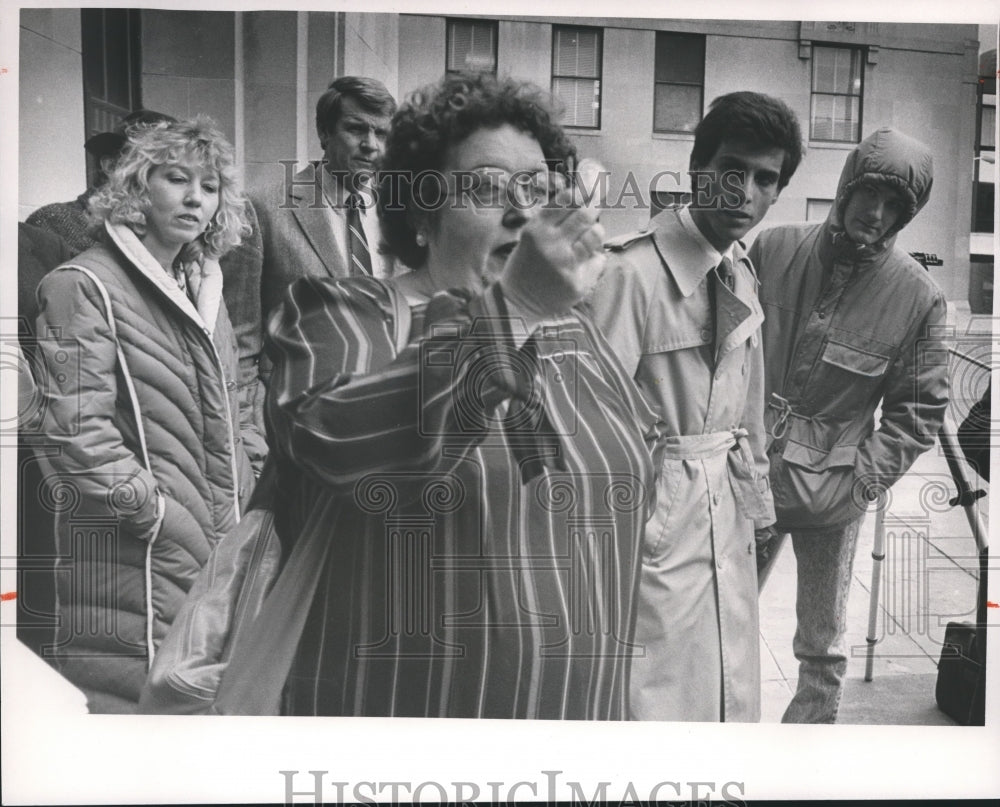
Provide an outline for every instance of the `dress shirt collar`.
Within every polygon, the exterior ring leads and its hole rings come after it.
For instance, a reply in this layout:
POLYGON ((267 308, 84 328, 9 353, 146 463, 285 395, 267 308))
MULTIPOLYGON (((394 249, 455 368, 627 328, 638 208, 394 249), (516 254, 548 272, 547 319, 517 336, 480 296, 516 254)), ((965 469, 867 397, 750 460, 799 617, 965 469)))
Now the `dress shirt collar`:
POLYGON ((688 205, 678 209, 668 209, 657 216, 654 243, 684 297, 690 296, 712 270, 726 257, 734 264, 738 257, 735 243, 722 254, 712 246, 700 231, 694 221, 688 205))
MULTIPOLYGON (((345 209, 349 206, 348 201, 350 194, 349 190, 344 186, 340 179, 324 169, 323 174, 323 190, 325 199, 331 207, 345 209)), ((371 180, 362 180, 357 194, 360 200, 359 210, 363 213, 374 206, 374 190, 371 180)))

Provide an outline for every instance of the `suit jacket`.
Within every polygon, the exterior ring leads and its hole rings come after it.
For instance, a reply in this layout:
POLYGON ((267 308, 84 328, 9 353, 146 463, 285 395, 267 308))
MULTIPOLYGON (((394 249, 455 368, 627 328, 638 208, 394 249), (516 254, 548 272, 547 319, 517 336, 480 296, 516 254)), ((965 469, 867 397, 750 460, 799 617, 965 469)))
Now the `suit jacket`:
MULTIPOLYGON (((281 300, 288 286, 296 279, 307 276, 345 278, 351 275, 332 232, 322 188, 321 162, 316 161, 295 175, 280 192, 255 201, 263 239, 263 260, 261 284, 261 306, 265 328, 268 315, 281 300)), ((373 253, 378 245, 378 239, 370 239, 373 253)))

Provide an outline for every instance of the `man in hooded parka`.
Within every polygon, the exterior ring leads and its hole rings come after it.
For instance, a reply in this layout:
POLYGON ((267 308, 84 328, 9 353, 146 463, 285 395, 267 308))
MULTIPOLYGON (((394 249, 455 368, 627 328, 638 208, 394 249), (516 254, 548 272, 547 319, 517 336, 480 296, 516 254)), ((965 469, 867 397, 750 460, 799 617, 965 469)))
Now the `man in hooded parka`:
POLYGON ((942 423, 948 397, 946 353, 941 342, 946 310, 945 298, 926 270, 895 243, 897 235, 927 202, 932 184, 932 157, 924 145, 898 131, 882 127, 861 142, 847 158, 830 215, 823 224, 781 226, 760 234, 749 254, 760 275, 760 299, 764 312, 765 411, 771 484, 779 532, 790 532, 797 565, 797 628, 792 646, 800 664, 797 690, 783 717, 783 723, 834 723, 848 666, 844 641, 847 600, 858 533, 868 503, 898 480, 921 453, 931 448, 942 423), (881 421, 876 429, 874 415, 881 404, 881 421))

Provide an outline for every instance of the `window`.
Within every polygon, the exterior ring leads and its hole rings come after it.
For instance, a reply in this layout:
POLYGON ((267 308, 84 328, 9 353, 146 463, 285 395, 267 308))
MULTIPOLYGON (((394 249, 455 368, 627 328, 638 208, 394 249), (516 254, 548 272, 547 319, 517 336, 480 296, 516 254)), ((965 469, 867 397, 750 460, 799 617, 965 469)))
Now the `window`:
POLYGON ((995 226, 994 183, 980 181, 976 183, 974 193, 974 217, 972 232, 979 233, 993 233, 995 226))
MULTIPOLYGON (((125 9, 82 9, 81 14, 81 43, 84 89, 85 139, 95 134, 112 130, 130 111, 141 107, 140 84, 140 35, 138 11, 125 9)), ((88 153, 87 158, 88 183, 94 183, 99 167, 94 157, 88 153)))
POLYGON ((656 32, 654 107, 654 132, 693 132, 702 117, 705 63, 705 36, 698 35, 656 32))
MULTIPOLYGON (((979 149, 985 151, 995 151, 996 120, 996 106, 984 104, 982 108, 980 128, 980 136, 979 149)), ((993 96, 994 101, 995 103, 995 96, 993 96)))
POLYGON ((833 205, 833 200, 829 199, 807 198, 806 221, 811 222, 820 222, 826 220, 833 205))
POLYGON ((996 82, 993 76, 980 76, 977 91, 977 139, 974 147, 973 210, 972 233, 993 233, 995 228, 994 182, 996 149, 995 145, 996 127, 996 82))
POLYGON ((477 20, 448 20, 446 29, 447 39, 446 72, 451 73, 463 71, 481 72, 495 74, 497 69, 497 22, 477 20))
POLYGON ((566 109, 562 122, 565 126, 600 129, 602 45, 602 31, 596 28, 553 26, 552 91, 566 109))
POLYGON ((858 48, 814 46, 812 53, 812 81, 810 134, 811 140, 841 142, 860 142, 863 82, 862 69, 862 50, 858 48))

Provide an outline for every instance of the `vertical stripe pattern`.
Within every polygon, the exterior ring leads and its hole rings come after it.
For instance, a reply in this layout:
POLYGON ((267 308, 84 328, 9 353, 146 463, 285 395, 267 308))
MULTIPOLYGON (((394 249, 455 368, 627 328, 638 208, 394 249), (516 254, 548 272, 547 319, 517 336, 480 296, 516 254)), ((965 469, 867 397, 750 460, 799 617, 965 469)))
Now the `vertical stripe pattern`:
POLYGON ((578 719, 625 719, 641 538, 654 483, 647 440, 656 438, 655 420, 588 320, 573 314, 517 350, 497 332, 491 298, 443 294, 413 312, 413 332, 426 334, 396 356, 389 294, 380 280, 307 278, 295 284, 270 329, 269 349, 275 362, 267 413, 281 471, 276 522, 283 541, 320 540, 334 543, 288 682, 285 707, 293 714, 578 719), (524 436, 523 407, 509 405, 513 392, 503 388, 494 366, 499 354, 532 374, 543 427, 552 430, 538 445, 560 453, 560 464, 540 463, 536 475, 524 474, 524 436), (308 522, 321 525, 322 535, 302 531, 308 522), (320 508, 326 517, 309 519, 320 508))

